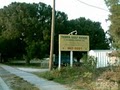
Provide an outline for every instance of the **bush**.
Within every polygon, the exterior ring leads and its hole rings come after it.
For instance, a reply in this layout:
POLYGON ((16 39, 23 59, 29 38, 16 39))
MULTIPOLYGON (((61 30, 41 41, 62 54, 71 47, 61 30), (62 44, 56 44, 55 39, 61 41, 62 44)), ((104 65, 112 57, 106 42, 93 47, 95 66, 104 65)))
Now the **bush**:
POLYGON ((94 73, 96 70, 97 59, 93 56, 90 56, 84 55, 82 59, 83 61, 83 67, 84 67, 90 72, 94 73))

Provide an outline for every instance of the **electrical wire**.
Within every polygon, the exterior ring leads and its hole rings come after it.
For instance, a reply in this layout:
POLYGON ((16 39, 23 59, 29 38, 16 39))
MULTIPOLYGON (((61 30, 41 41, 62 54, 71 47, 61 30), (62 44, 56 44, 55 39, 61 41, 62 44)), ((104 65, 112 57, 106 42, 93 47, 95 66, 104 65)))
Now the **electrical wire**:
POLYGON ((80 0, 76 0, 79 2, 88 6, 95 8, 102 10, 109 12, 109 10, 104 9, 100 7, 95 6, 87 3, 80 0))

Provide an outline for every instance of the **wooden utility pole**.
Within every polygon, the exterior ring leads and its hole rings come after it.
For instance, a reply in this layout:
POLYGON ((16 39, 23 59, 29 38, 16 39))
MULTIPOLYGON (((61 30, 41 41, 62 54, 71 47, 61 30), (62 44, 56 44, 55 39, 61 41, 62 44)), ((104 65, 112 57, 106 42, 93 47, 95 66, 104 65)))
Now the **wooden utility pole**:
POLYGON ((53 62, 53 58, 54 44, 54 36, 55 22, 55 0, 53 0, 53 4, 52 13, 52 18, 51 31, 51 38, 50 51, 50 56, 49 65, 49 69, 52 70, 53 62))

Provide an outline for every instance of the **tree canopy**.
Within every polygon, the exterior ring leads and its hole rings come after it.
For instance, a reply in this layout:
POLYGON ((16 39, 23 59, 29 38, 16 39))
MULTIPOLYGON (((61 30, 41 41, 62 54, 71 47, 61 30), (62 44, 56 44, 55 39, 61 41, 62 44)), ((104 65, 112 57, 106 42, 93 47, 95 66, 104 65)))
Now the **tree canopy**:
MULTIPOLYGON (((2 54, 7 56, 4 56, 8 58, 17 57, 22 57, 22 55, 28 56, 27 57, 28 59, 37 58, 42 58, 49 54, 50 42, 51 24, 51 20, 52 10, 51 6, 40 2, 41 3, 31 3, 33 4, 27 3, 23 3, 13 2, 11 4, 0 9, 0 53, 2 53, 2 54)), ((109 47, 109 45, 103 29, 102 28, 100 23, 92 21, 83 17, 81 17, 77 19, 72 20, 68 20, 67 14, 64 14, 66 13, 60 11, 56 11, 55 16, 55 41, 54 53, 57 54, 58 54, 58 35, 61 34, 67 34, 74 30, 77 30, 79 35, 89 35, 90 37, 90 49, 108 49, 109 47)))
POLYGON ((102 28, 100 23, 98 22, 94 22, 88 19, 86 19, 83 17, 73 20, 70 20, 69 23, 69 30, 73 31, 71 30, 77 30, 78 31, 78 35, 89 35, 90 39, 90 49, 108 49, 109 47, 108 43, 104 30, 102 28))

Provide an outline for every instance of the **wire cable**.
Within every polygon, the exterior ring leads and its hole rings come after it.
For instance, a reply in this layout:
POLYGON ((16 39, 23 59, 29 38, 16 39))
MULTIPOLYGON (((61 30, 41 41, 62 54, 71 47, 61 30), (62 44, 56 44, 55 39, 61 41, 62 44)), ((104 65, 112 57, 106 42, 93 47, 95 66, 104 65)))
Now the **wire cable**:
POLYGON ((80 0, 76 0, 79 2, 88 6, 95 8, 102 10, 109 12, 109 10, 104 9, 100 7, 95 6, 87 3, 80 0))

